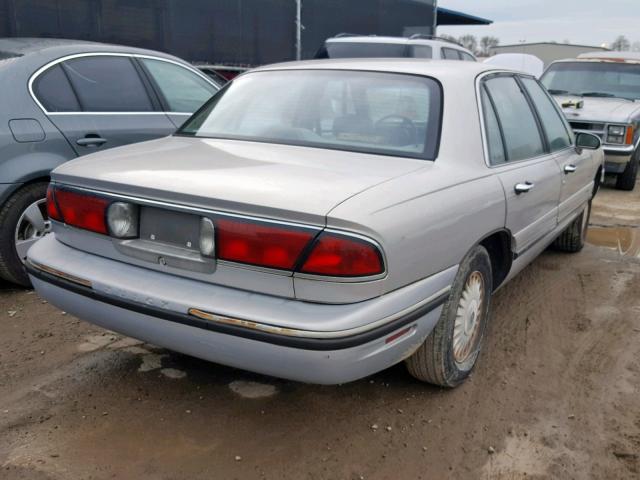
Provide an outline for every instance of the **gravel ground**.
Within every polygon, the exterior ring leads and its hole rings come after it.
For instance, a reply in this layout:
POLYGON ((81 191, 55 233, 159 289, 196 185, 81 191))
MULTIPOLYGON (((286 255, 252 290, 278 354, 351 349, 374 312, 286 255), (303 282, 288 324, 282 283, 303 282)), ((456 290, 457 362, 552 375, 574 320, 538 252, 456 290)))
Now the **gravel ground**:
POLYGON ((456 390, 444 390, 416 383, 400 365, 369 378, 344 386, 322 387, 277 380, 196 360, 104 331, 67 315, 41 300, 35 293, 0 285, 0 479, 225 479, 229 478, 402 479, 640 478, 640 187, 632 193, 603 188, 594 203, 589 246, 575 256, 548 251, 496 295, 486 347, 470 380, 456 390))

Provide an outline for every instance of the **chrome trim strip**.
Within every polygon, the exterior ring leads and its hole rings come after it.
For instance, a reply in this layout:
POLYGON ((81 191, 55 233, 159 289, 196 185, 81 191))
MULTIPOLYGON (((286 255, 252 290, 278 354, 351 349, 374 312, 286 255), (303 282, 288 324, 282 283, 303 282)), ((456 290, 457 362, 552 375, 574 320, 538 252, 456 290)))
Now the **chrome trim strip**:
POLYGON ((334 339, 364 333, 408 315, 449 292, 452 287, 448 286, 419 302, 398 312, 366 325, 349 329, 337 331, 315 331, 309 330, 293 329, 241 319, 216 314, 195 308, 189 308, 188 313, 195 317, 216 323, 222 324, 239 326, 268 333, 292 337, 296 337, 320 339, 334 339))
POLYGON ((286 221, 233 213, 193 206, 182 205, 164 201, 147 199, 130 195, 113 193, 95 189, 57 182, 54 180, 52 183, 62 188, 67 188, 84 192, 91 194, 105 196, 110 198, 126 200, 138 203, 142 205, 167 208, 173 210, 191 213, 208 214, 256 221, 283 225, 317 231, 323 230, 323 226, 318 226, 286 221))
POLYGON ((76 284, 81 285, 85 287, 92 288, 92 282, 83 278, 70 274, 54 268, 28 259, 27 264, 35 269, 40 270, 51 275, 58 277, 76 284))
POLYGON ((195 73, 205 80, 217 90, 220 90, 219 86, 214 83, 203 73, 195 67, 189 68, 184 64, 170 59, 149 55, 132 53, 112 52, 84 52, 86 53, 73 54, 61 57, 46 64, 35 71, 28 80, 28 90, 33 100, 46 115, 103 115, 144 114, 163 114, 172 113, 191 115, 191 113, 158 111, 148 112, 48 112, 36 97, 33 88, 33 84, 37 77, 51 67, 70 59, 97 56, 108 56, 138 58, 143 58, 161 61, 173 64, 195 73))

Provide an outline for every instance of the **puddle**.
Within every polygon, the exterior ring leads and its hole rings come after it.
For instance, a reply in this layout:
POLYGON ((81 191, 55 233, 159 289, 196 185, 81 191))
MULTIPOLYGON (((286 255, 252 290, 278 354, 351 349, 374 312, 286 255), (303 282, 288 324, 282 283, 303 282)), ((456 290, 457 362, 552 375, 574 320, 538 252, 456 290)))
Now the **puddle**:
POLYGON ((590 226, 587 235, 587 243, 594 245, 612 249, 617 251, 620 255, 636 257, 640 258, 640 229, 636 228, 622 227, 600 227, 590 226))
POLYGON ((276 387, 272 385, 249 381, 236 380, 229 384, 229 388, 234 392, 244 398, 256 399, 269 397, 275 395, 278 391, 276 387))

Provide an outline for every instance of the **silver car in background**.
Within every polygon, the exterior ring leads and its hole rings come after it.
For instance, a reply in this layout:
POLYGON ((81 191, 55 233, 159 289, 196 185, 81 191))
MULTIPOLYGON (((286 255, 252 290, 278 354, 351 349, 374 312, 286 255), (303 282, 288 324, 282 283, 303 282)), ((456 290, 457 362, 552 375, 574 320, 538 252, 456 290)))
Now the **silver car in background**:
POLYGON ((332 384, 356 380, 405 360, 412 376, 449 388, 463 382, 477 361, 489 316, 492 293, 524 268, 550 244, 574 253, 583 247, 592 198, 597 190, 603 159, 599 138, 586 133, 574 136, 556 104, 534 77, 473 63, 399 59, 302 62, 268 66, 238 77, 186 122, 174 136, 80 158, 54 170, 48 194, 48 209, 54 231, 29 250, 28 269, 38 294, 64 310, 103 327, 171 349, 222 364, 299 381, 332 384))
POLYGON ((616 187, 623 190, 633 190, 640 166, 640 52, 593 52, 580 55, 577 59, 564 60, 552 63, 544 74, 541 80, 562 107, 565 115, 575 132, 586 132, 598 135, 602 139, 605 156, 605 172, 616 175, 616 187))

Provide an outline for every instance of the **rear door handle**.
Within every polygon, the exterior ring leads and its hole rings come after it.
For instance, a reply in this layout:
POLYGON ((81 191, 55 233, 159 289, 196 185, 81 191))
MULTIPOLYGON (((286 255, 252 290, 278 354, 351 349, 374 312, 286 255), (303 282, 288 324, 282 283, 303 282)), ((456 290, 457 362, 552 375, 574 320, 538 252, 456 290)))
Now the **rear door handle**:
POLYGON ((98 146, 103 144, 107 142, 107 140, 96 135, 97 136, 90 136, 88 135, 83 138, 81 138, 76 141, 77 145, 90 147, 91 146, 98 146))
POLYGON ((520 194, 529 192, 529 191, 536 185, 532 183, 527 181, 523 183, 519 183, 514 186, 514 190, 517 195, 521 195, 520 194))
POLYGON ((564 167, 564 173, 567 174, 575 172, 577 169, 577 167, 576 166, 572 164, 569 164, 564 167))

